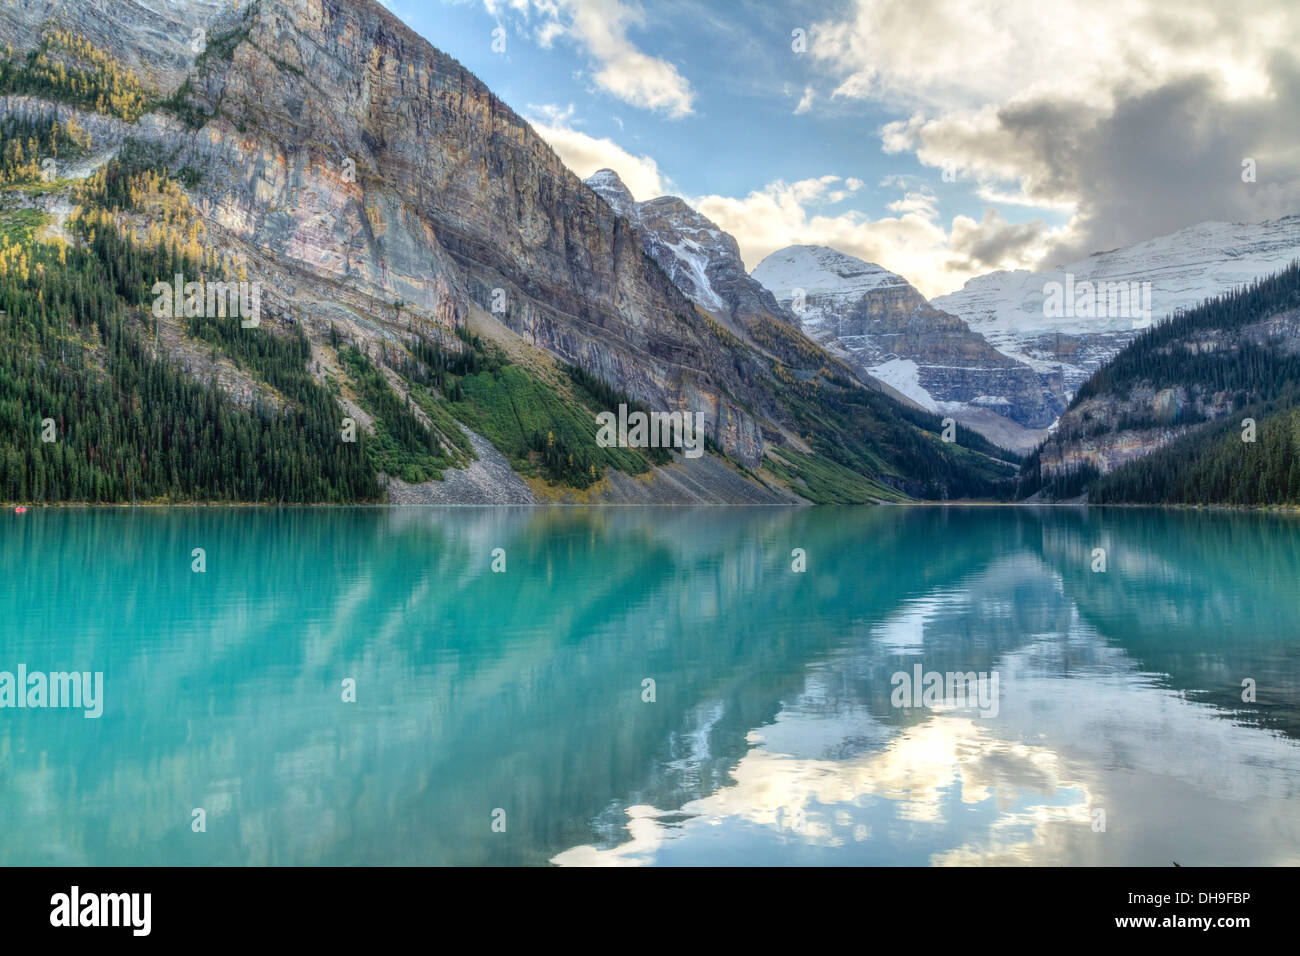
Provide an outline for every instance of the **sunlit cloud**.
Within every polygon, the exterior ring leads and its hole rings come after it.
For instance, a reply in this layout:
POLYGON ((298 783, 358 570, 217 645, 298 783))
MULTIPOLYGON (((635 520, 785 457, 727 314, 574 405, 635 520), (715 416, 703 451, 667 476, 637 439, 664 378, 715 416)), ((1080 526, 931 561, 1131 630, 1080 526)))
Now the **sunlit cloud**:
POLYGON ((1300 130, 1293 121, 1300 81, 1295 45, 1300 35, 1300 8, 1288 0, 1262 0, 1246 15, 1228 10, 1219 0, 1189 0, 1173 9, 1159 0, 1065 0, 1047 5, 1033 0, 995 0, 975 5, 929 0, 856 0, 847 16, 831 17, 811 27, 809 54, 838 83, 833 96, 881 104, 903 115, 879 131, 885 153, 911 153, 925 166, 954 169, 959 179, 975 183, 980 199, 1070 214, 1070 223, 1042 253, 1044 258, 1081 257, 1098 248, 1129 244, 1208 219, 1253 220, 1284 215, 1300 208, 1300 130), (1245 191, 1238 174, 1241 158, 1268 156, 1269 180, 1245 191))
POLYGON ((561 108, 552 104, 528 107, 531 126, 552 148, 570 170, 583 179, 604 168, 614 169, 637 201, 642 201, 664 195, 671 190, 653 157, 635 155, 607 138, 598 138, 574 128, 574 106, 561 108))
POLYGON ((529 30, 540 47, 550 49, 558 38, 568 38, 593 62, 589 77, 597 88, 628 104, 660 113, 674 119, 692 114, 695 95, 690 84, 669 61, 643 52, 628 36, 629 28, 646 26, 645 11, 637 4, 612 0, 483 0, 487 11, 498 18, 510 13, 529 30))
POLYGON ((835 211, 826 208, 853 195, 862 185, 861 181, 827 176, 787 184, 779 181, 739 198, 716 195, 688 198, 695 208, 737 238, 745 264, 751 270, 766 256, 791 244, 825 245, 901 274, 928 298, 955 290, 973 277, 996 268, 1029 268, 1058 232, 1038 222, 1011 227, 999 214, 988 215, 981 221, 957 215, 947 231, 939 221, 938 198, 926 188, 905 189, 901 197, 887 205, 897 215, 873 219, 854 209, 835 211))

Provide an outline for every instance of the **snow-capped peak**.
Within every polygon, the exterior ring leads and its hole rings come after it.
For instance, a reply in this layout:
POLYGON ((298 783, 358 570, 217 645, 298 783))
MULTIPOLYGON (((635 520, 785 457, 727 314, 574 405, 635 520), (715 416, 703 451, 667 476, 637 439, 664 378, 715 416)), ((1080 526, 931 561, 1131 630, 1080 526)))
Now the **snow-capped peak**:
POLYGON ((656 260, 674 283, 693 301, 704 309, 716 313, 726 308, 724 299, 715 287, 712 272, 735 270, 744 275, 744 269, 735 240, 676 196, 666 196, 637 203, 618 175, 611 169, 602 169, 585 180, 586 184, 605 199, 616 212, 639 227, 645 251, 656 260))
POLYGON ((904 278, 881 267, 825 246, 811 245, 793 245, 774 252, 765 258, 750 275, 769 290, 783 306, 802 306, 800 316, 806 328, 818 325, 825 314, 855 302, 868 293, 880 289, 903 288, 909 285, 904 278))
POLYGON ((801 290, 807 296, 859 297, 875 289, 908 285, 902 277, 881 267, 825 246, 811 245, 793 245, 774 252, 761 261, 751 274, 781 301, 788 302, 793 298, 795 290, 801 290))
POLYGON ((1170 314, 1277 271, 1300 256, 1300 216, 1292 216, 1252 224, 1205 222, 1130 246, 1096 253, 1082 260, 1039 273, 1022 270, 996 272, 970 279, 960 291, 932 299, 932 306, 961 318, 1003 353, 1046 370, 1059 368, 1070 391, 1127 343, 1138 331, 1170 314), (1061 353, 1062 337, 1072 352, 1061 353), (1132 304, 1140 295, 1141 309, 1132 304))
POLYGON ((618 213, 626 215, 628 209, 635 205, 635 199, 615 170, 603 168, 584 180, 585 184, 599 194, 618 213))
POLYGON ((1093 334, 1134 328, 1133 315, 1078 315, 1070 308, 1063 317, 1044 307, 1051 285, 1078 287, 1084 283, 1150 283, 1151 319, 1156 320, 1283 268, 1300 255, 1300 216, 1293 216, 1254 224, 1206 222, 1127 247, 1093 254, 1082 260, 1039 273, 1023 270, 995 272, 969 280, 961 290, 931 300, 935 307, 965 319, 971 327, 1005 347, 1020 335, 1056 332, 1075 334, 1093 334))

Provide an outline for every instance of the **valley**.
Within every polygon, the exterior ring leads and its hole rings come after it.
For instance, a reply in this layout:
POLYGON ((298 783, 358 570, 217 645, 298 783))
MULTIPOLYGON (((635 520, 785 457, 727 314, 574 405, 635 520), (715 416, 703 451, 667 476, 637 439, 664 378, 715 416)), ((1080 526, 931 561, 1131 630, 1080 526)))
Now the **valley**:
MULTIPOLYGON (((637 498, 620 478, 685 469, 683 456, 598 448, 596 414, 628 400, 660 413, 703 414, 710 466, 692 469, 689 492, 676 479, 659 483, 663 498, 685 502, 883 501, 919 497, 998 497, 1014 469, 1006 455, 972 432, 943 443, 940 416, 900 403, 883 387, 871 388, 752 289, 712 315, 643 251, 639 229, 575 177, 519 117, 454 60, 423 41, 375 2, 187 4, 177 30, 203 29, 206 43, 156 56, 141 30, 155 12, 137 0, 113 6, 108 32, 97 11, 54 0, 0 11, 0 37, 9 43, 0 86, 8 113, 45 125, 71 124, 88 135, 86 154, 112 157, 81 186, 23 175, 6 184, 5 205, 40 204, 60 209, 69 239, 18 252, 26 260, 74 254, 88 276, 106 268, 118 301, 105 303, 125 343, 176 371, 201 400, 243 419, 317 411, 311 442, 285 442, 302 475, 274 494, 259 476, 237 500, 384 500, 390 485, 403 499, 439 499, 410 490, 471 467, 486 441, 539 499, 637 498), (257 328, 233 330, 216 315, 146 314, 144 294, 179 275, 206 290, 251 282, 259 295, 257 328), (368 473, 359 486, 332 487, 321 456, 368 473), (343 433, 345 417, 365 433, 355 445, 326 436, 343 433), (533 349, 529 363, 506 358, 513 337, 533 349), (468 331, 476 310, 493 314, 481 335, 468 331)), ((103 468, 86 408, 68 408, 53 462, 32 447, 33 426, 49 414, 21 371, 5 383, 13 423, 3 438, 0 498, 50 502, 49 468, 103 468)), ((152 459, 129 428, 117 479, 73 501, 211 500, 186 463, 223 453, 197 419, 164 472, 140 482, 152 459)), ((106 391, 105 408, 136 408, 147 424, 157 414, 103 358, 99 334, 69 344, 106 391)), ((277 450, 256 442, 241 466, 265 472, 277 450)), ((11 294, 46 297, 27 275, 11 294)), ((460 497, 483 485, 460 482, 460 497)))

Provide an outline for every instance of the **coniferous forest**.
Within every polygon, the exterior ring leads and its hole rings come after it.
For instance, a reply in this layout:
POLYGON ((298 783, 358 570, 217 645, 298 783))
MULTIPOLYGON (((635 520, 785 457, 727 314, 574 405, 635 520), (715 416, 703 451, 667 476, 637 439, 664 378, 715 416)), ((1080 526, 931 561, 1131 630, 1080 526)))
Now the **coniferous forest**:
POLYGON ((289 406, 240 408, 214 384, 197 382, 152 352, 142 323, 130 319, 120 293, 148 276, 167 275, 182 265, 175 250, 134 246, 102 223, 80 246, 27 245, 0 249, 0 411, 0 497, 14 501, 110 502, 168 500, 339 502, 377 499, 381 491, 365 458, 364 436, 354 445, 338 441, 341 413, 329 394, 304 373, 308 345, 301 336, 282 341, 265 337, 261 368, 288 387, 289 406))
MULTIPOLYGON (((184 319, 184 336, 265 387, 251 403, 238 404, 214 381, 202 381, 174 365, 157 345, 159 322, 150 312, 153 284, 176 274, 231 280, 232 265, 203 244, 202 228, 179 185, 193 170, 172 171, 158 152, 129 140, 110 163, 74 189, 82 208, 67 224, 69 237, 43 236, 48 217, 33 208, 7 209, 0 249, 0 500, 20 502, 229 502, 344 503, 382 500, 382 473, 413 482, 440 480, 448 466, 463 466, 476 456, 460 421, 491 437, 520 472, 576 488, 590 487, 611 467, 636 475, 668 459, 665 450, 597 448, 593 409, 605 401, 631 399, 578 372, 552 385, 532 378, 463 329, 445 343, 418 336, 409 351, 391 358, 407 395, 401 397, 368 354, 330 334, 345 382, 372 417, 373 431, 347 426, 336 398, 341 382, 310 373, 311 346, 299 328, 244 330, 236 319, 198 315, 184 319), (149 221, 147 234, 123 225, 123 213, 149 221)), ((0 126, 0 173, 6 185, 41 187, 43 169, 32 156, 85 154, 85 135, 73 124, 61 125, 52 116, 0 126)))
POLYGON ((1137 387, 1157 390, 1181 385, 1228 397, 1232 411, 1225 417, 1209 421, 1187 413, 1162 422, 1154 416, 1125 416, 1116 429, 1149 428, 1160 424, 1195 426, 1167 446, 1103 475, 1086 466, 1064 473, 1043 474, 1040 468, 1041 448, 1026 458, 1021 471, 1019 497, 1026 497, 1044 488, 1051 498, 1068 498, 1086 491, 1091 503, 1300 505, 1300 356, 1280 337, 1246 333, 1247 328, 1300 309, 1300 262, 1280 272, 1176 315, 1143 333, 1081 387, 1070 408, 1100 395, 1124 399, 1137 387))

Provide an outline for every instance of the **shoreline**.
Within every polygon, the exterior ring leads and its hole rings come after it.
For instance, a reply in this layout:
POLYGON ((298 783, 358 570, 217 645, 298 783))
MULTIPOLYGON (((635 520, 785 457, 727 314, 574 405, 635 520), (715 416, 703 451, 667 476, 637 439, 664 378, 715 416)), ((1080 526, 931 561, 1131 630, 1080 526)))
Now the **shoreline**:
POLYGON ((713 503, 669 502, 606 502, 594 503, 572 502, 415 504, 394 504, 379 502, 336 503, 174 502, 102 503, 64 502, 0 502, 0 511, 15 517, 15 509, 22 508, 28 513, 38 510, 208 510, 365 509, 388 510, 449 509, 640 508, 725 509, 742 508, 997 508, 1024 509, 1058 508, 1077 509, 1150 509, 1186 511, 1228 511, 1300 514, 1300 505, 1259 505, 1156 503, 1118 503, 1096 504, 1076 501, 1062 502, 1005 502, 981 500, 918 501, 900 502, 841 503, 823 504, 806 501, 793 502, 713 503))

